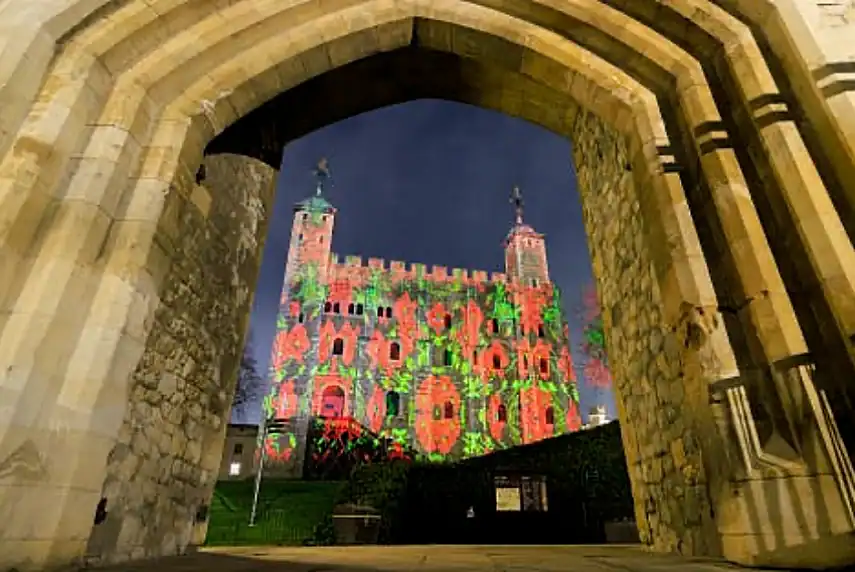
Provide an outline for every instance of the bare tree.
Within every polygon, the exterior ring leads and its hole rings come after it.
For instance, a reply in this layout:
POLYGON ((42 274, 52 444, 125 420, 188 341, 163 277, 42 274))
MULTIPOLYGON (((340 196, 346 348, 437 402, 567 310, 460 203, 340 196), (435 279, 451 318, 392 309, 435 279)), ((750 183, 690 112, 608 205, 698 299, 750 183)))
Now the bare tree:
POLYGON ((258 371, 258 367, 257 362, 253 354, 253 345, 251 335, 248 337, 241 357, 234 397, 232 404, 232 418, 243 417, 247 412, 248 406, 255 404, 258 398, 262 394, 264 380, 258 371))

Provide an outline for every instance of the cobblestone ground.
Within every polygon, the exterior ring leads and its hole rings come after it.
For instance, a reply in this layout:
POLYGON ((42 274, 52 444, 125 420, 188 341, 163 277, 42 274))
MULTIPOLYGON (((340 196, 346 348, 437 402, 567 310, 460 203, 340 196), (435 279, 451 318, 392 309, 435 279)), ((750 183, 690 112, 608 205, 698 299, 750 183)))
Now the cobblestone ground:
POLYGON ((481 572, 665 572, 719 572, 739 570, 739 568, 719 561, 646 553, 632 546, 422 546, 372 547, 331 547, 317 548, 261 547, 221 548, 201 551, 196 554, 129 565, 125 564, 106 569, 125 572, 404 572, 481 572))

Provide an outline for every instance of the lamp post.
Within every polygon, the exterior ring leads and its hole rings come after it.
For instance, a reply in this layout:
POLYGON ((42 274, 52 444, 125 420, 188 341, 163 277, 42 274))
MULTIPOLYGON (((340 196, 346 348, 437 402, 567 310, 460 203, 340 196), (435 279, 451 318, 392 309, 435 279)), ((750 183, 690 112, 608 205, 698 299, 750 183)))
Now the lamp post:
POLYGON ((250 514, 249 526, 254 527, 257 513, 257 507, 263 471, 264 463, 266 456, 266 446, 268 435, 280 433, 285 427, 285 421, 277 419, 271 417, 264 420, 262 424, 262 432, 260 456, 256 474, 253 500, 250 514))

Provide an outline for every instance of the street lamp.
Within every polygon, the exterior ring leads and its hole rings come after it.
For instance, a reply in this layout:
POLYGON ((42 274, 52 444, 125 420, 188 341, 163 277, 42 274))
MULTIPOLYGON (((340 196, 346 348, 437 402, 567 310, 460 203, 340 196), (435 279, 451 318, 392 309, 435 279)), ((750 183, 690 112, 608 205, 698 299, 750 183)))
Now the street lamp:
POLYGON ((254 493, 249 524, 250 527, 254 527, 256 518, 258 500, 266 452, 266 445, 268 436, 272 434, 279 434, 286 428, 286 421, 281 419, 271 418, 264 419, 262 426, 261 451, 255 481, 254 493))

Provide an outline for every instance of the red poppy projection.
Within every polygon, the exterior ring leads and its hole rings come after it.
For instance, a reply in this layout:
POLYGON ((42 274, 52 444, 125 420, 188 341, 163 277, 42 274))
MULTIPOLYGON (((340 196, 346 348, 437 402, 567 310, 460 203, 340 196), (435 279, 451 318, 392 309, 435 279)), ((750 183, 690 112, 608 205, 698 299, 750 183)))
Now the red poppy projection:
POLYGON ((328 423, 320 435, 335 444, 315 451, 339 450, 347 443, 373 438, 384 442, 391 457, 407 457, 407 450, 432 461, 460 459, 580 429, 577 388, 566 325, 557 289, 548 281, 521 283, 480 272, 467 274, 393 262, 389 268, 379 261, 349 259, 340 263, 323 248, 331 241, 333 207, 319 198, 301 214, 302 240, 313 243, 305 248, 296 242, 298 266, 287 273, 271 360, 271 388, 264 402, 266 416, 292 420, 290 432, 270 437, 266 449, 270 463, 288 464, 302 458, 299 423, 328 423))

